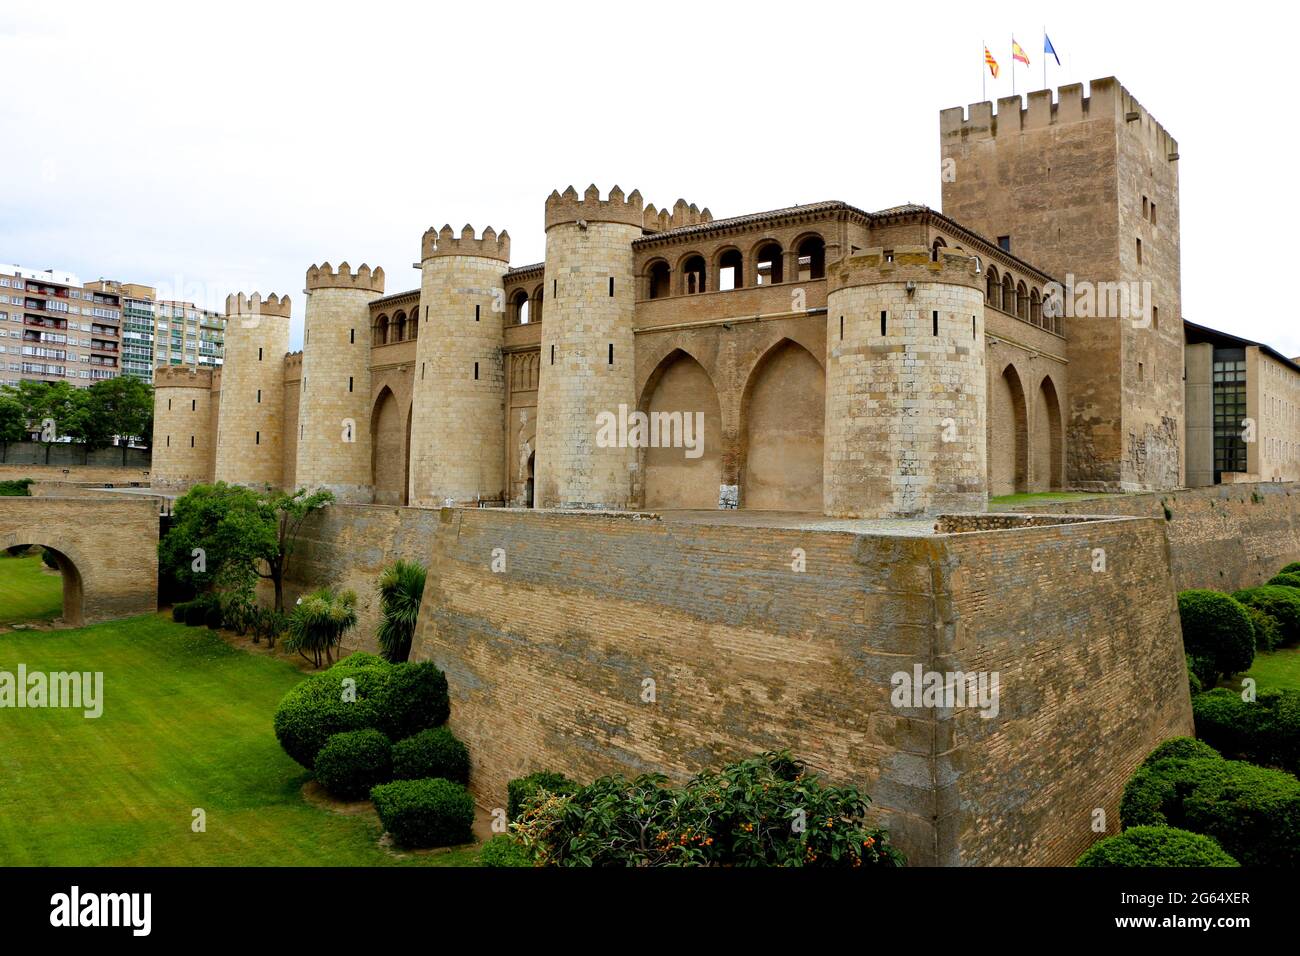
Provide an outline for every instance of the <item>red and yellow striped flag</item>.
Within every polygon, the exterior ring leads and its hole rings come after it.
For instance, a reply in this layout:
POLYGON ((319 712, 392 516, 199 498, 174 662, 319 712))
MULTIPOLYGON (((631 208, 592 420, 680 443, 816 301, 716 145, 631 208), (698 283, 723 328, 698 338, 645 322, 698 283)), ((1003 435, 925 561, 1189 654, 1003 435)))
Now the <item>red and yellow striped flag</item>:
POLYGON ((1031 64, 1027 55, 1021 46, 1013 38, 1012 45, 1012 55, 1013 59, 1021 62, 1027 66, 1031 64))
POLYGON ((984 58, 994 80, 998 77, 999 68, 997 62, 992 55, 986 45, 984 48, 984 58))

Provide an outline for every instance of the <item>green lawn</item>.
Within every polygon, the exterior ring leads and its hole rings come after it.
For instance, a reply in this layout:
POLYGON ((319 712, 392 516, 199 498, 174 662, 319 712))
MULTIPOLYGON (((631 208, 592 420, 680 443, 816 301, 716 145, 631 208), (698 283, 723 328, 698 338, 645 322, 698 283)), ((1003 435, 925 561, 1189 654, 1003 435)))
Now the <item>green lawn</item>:
POLYGON ((11 557, 0 551, 0 626, 16 623, 52 620, 62 615, 62 576, 57 572, 46 570, 39 556, 11 557))
POLYGON ((78 710, 0 709, 0 865, 471 865, 473 849, 400 857, 378 846, 379 824, 373 817, 339 815, 306 803, 299 791, 309 775, 281 751, 272 729, 272 715, 281 696, 304 676, 290 664, 240 651, 205 629, 184 627, 159 614, 73 630, 0 633, 0 671, 16 672, 19 662, 32 671, 90 670, 104 672, 103 715, 89 720, 78 710), (191 832, 193 809, 206 811, 206 833, 191 832))
MULTIPOLYGON (((1289 647, 1270 652, 1257 653, 1251 669, 1243 676, 1255 679, 1258 689, 1287 689, 1300 690, 1300 647, 1289 647)), ((1227 685, 1239 689, 1241 677, 1237 677, 1227 685)))
POLYGON ((1059 491, 1050 492, 1019 493, 990 497, 989 502, 989 510, 994 511, 1011 511, 1020 506, 1082 500, 1107 496, 1103 493, 1087 492, 1073 492, 1059 491))

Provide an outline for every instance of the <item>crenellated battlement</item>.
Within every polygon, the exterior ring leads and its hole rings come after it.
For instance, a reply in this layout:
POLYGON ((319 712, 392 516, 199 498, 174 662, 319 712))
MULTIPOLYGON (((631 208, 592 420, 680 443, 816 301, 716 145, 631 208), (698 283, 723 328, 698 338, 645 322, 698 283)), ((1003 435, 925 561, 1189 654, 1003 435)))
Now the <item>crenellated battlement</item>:
POLYGON ((286 318, 290 318, 291 302, 289 295, 281 297, 274 293, 264 299, 259 292, 255 292, 250 296, 240 293, 227 296, 225 312, 227 317, 238 316, 276 316, 286 318))
POLYGON ((553 190, 545 204, 545 227, 548 231, 553 225, 581 222, 601 222, 625 224, 645 229, 645 218, 642 195, 636 190, 626 197, 618 185, 611 187, 607 200, 601 200, 599 190, 594 184, 589 186, 581 198, 571 184, 562 194, 553 190))
POLYGON ((873 248, 843 259, 828 268, 828 293, 857 286, 896 282, 941 283, 978 288, 982 280, 977 272, 975 259, 970 254, 954 248, 940 248, 937 262, 932 259, 932 250, 923 246, 895 247, 888 257, 884 249, 873 248))
POLYGON ((336 270, 327 261, 318 266, 313 264, 307 271, 305 291, 309 293, 313 290, 328 288, 359 289, 378 294, 383 294, 385 278, 382 267, 376 267, 373 271, 364 262, 354 274, 348 263, 344 260, 336 270))
POLYGON ((1003 137, 1048 127, 1095 120, 1111 120, 1120 128, 1135 129, 1160 141, 1160 151, 1172 161, 1178 158, 1177 142, 1113 76, 1091 80, 1087 97, 1082 84, 1068 84, 1055 91, 1049 89, 1029 92, 1027 103, 1020 95, 998 98, 995 111, 993 102, 987 101, 940 111, 941 139, 958 137, 976 140, 1003 137))
POLYGON ((154 369, 154 388, 182 387, 211 389, 214 372, 210 369, 200 369, 190 366, 161 366, 154 369))
POLYGON ((711 223, 715 217, 707 207, 701 210, 693 203, 687 204, 686 200, 678 198, 671 211, 666 207, 659 211, 652 203, 644 209, 643 226, 647 233, 659 233, 686 226, 711 223))
POLYGON ((481 238, 476 238, 473 225, 465 224, 458 238, 448 223, 439 230, 427 229, 422 238, 422 261, 438 256, 474 256, 499 260, 508 264, 510 255, 510 235, 505 229, 498 235, 490 225, 484 229, 481 238))

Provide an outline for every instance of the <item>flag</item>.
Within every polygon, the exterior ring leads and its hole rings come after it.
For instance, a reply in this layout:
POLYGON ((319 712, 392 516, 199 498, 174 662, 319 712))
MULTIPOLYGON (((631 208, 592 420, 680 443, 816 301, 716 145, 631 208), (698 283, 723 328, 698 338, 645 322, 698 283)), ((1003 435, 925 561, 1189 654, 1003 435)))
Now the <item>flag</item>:
POLYGON ((1044 32, 1044 54, 1051 54, 1055 59, 1059 67, 1060 64, 1059 56, 1055 50, 1047 34, 1044 32))
POLYGON ((984 55, 985 61, 989 68, 991 75, 995 80, 998 76, 999 69, 998 64, 986 46, 984 47, 984 55))
POLYGON ((1027 55, 1017 42, 1013 38, 1012 45, 1012 56, 1013 60, 1021 62, 1027 66, 1031 63, 1027 55))

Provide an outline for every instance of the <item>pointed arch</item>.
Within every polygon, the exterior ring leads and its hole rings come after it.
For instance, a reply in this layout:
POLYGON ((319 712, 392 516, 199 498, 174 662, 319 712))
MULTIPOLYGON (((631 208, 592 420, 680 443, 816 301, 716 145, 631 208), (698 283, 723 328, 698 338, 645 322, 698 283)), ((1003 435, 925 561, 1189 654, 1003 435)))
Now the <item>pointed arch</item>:
POLYGON ((722 422, 720 401, 714 381, 701 363, 685 349, 673 348, 658 364, 647 380, 637 407, 650 419, 653 434, 660 439, 690 437, 694 448, 687 448, 683 440, 667 447, 649 447, 640 450, 641 469, 644 477, 643 499, 646 509, 714 509, 718 507, 722 469, 722 422))
POLYGON ((1051 375, 1044 375, 1038 387, 1034 408, 1034 422, 1031 431, 1033 450, 1032 473, 1032 490, 1039 491, 1063 490, 1063 422, 1059 395, 1051 375))
POLYGON ((994 496, 1028 491, 1028 421, 1026 397, 1021 376, 1013 363, 1007 363, 991 384, 987 419, 989 494, 994 496))
POLYGON ((825 370, 813 353, 793 339, 782 337, 761 355, 748 374, 741 401, 740 486, 740 507, 757 510, 820 512, 823 506, 823 438, 825 407, 825 370))
POLYGON ((371 419, 371 446, 372 452, 371 475, 375 504, 407 504, 407 463, 409 455, 408 439, 401 409, 393 391, 386 384, 380 391, 372 407, 371 419))

